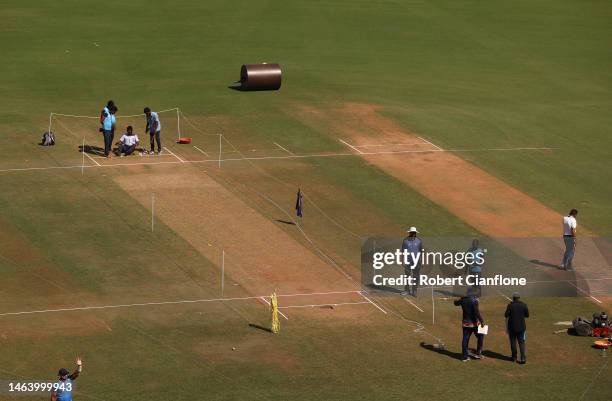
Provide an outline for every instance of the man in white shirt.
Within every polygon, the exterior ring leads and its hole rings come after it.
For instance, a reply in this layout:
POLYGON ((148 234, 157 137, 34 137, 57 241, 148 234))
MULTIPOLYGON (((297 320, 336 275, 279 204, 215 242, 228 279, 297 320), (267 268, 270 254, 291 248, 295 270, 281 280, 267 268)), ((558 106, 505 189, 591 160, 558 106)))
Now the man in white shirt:
POLYGON ((561 268, 567 271, 573 271, 572 265, 572 261, 574 256, 576 244, 576 236, 577 222, 576 217, 578 213, 577 209, 572 209, 567 216, 563 216, 563 236, 566 250, 564 254, 562 263, 561 268))
POLYGON ((135 151, 136 147, 139 143, 139 139, 137 135, 133 133, 133 127, 128 125, 127 131, 120 139, 118 149, 118 153, 122 158, 124 154, 127 156, 131 154, 135 151))

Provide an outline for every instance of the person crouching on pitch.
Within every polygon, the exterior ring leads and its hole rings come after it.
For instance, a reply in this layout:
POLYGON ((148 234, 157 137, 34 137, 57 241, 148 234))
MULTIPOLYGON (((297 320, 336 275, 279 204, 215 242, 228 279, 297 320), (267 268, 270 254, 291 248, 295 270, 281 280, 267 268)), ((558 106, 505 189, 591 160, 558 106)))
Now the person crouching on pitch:
POLYGON ((128 125, 127 131, 120 139, 118 147, 118 155, 123 157, 123 155, 127 156, 131 154, 135 151, 137 146, 139 143, 139 139, 137 135, 133 133, 133 127, 128 125))
POLYGON ((150 134, 150 153, 153 154, 155 146, 155 141, 157 141, 158 154, 162 154, 161 137, 161 124, 159 118, 158 113, 151 111, 150 107, 145 107, 144 111, 146 118, 146 126, 145 131, 150 134))
POLYGON ((72 392, 74 388, 74 383, 73 383, 82 371, 82 361, 80 357, 77 357, 76 362, 77 367, 75 371, 71 374, 67 369, 63 368, 59 370, 58 375, 59 379, 58 382, 54 383, 54 387, 51 393, 51 401, 72 401, 72 392))

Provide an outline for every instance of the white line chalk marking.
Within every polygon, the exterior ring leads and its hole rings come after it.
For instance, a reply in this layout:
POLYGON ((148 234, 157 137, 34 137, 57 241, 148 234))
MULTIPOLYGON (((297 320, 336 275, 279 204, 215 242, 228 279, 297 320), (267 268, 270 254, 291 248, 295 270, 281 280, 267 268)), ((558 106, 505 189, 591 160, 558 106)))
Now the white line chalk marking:
POLYGON ((353 145, 357 148, 370 147, 374 147, 395 146, 406 146, 423 145, 423 143, 421 142, 417 142, 415 143, 387 143, 375 144, 357 145, 353 145))
MULTIPOLYGON (((260 299, 266 303, 269 307, 271 307, 271 303, 268 301, 267 301, 265 297, 261 297, 260 299)), ((278 313, 287 320, 289 320, 288 317, 279 310, 278 313)), ((281 307, 279 306, 278 308, 280 309, 281 307)))
POLYGON ((98 166, 101 166, 96 160, 84 151, 85 152, 83 152, 85 156, 86 156, 98 166))
POLYGON ((310 308, 335 306, 354 305, 368 304, 371 302, 364 301, 362 302, 356 302, 334 303, 317 304, 303 305, 299 305, 279 306, 278 308, 288 309, 289 308, 310 308))
POLYGON ((359 154, 363 154, 365 152, 363 152, 354 146, 345 141, 341 139, 338 140, 347 146, 354 150, 359 154))
MULTIPOLYGON (((106 167, 120 167, 140 165, 182 164, 197 163, 211 163, 209 162, 219 163, 229 161, 245 161, 295 159, 312 158, 360 156, 354 153, 324 153, 317 154, 278 156, 247 157, 218 159, 179 161, 157 162, 127 163, 120 163, 106 164, 99 166, 85 166, 85 168, 106 167)), ((555 150, 560 148, 544 147, 522 147, 518 148, 492 148, 470 149, 425 150, 384 151, 380 152, 360 152, 360 155, 373 156, 378 155, 424 153, 442 153, 446 152, 450 153, 473 152, 506 151, 528 151, 555 150)), ((70 169, 81 168, 81 165, 72 165, 70 166, 56 166, 16 168, 0 169, 0 173, 7 172, 18 172, 63 169, 70 169)))
POLYGON ((182 159, 172 152, 169 148, 165 147, 163 148, 176 158, 182 163, 185 163, 185 160, 182 159))
POLYGON ((425 139, 419 136, 417 137, 426 143, 436 148, 437 150, 442 151, 444 150, 440 147, 425 139))
POLYGON ((512 299, 511 299, 503 293, 502 292, 498 290, 498 293, 507 300, 510 301, 512 301, 512 299))
POLYGON ((596 301, 597 303, 602 304, 603 302, 591 295, 587 292, 583 290, 569 280, 565 281, 568 283, 590 298, 596 301))
POLYGON ((417 305, 408 299, 404 297, 405 298, 401 298, 405 301, 410 304, 414 307, 421 312, 424 312, 424 310, 422 309, 417 305))
POLYGON ((279 144, 275 142, 272 142, 281 149, 285 151, 291 155, 294 156, 295 154, 279 144))
MULTIPOLYGON (((223 302, 230 301, 247 300, 264 298, 267 296, 251 296, 247 297, 219 298, 169 301, 153 302, 139 303, 92 306, 38 310, 0 313, 0 316, 7 316, 20 315, 37 314, 76 311, 95 310, 112 309, 134 307, 169 305, 214 302, 223 302)), ((313 293, 287 294, 282 294, 276 295, 280 297, 313 296, 318 295, 343 294, 347 294, 352 293, 359 294, 362 292, 354 290, 354 291, 317 292, 313 293)))
POLYGON ((387 312, 371 300, 366 296, 362 293, 364 292, 359 292, 359 294, 378 309, 385 314, 387 314, 387 312))
POLYGON ((198 147, 194 145, 192 146, 201 153, 208 157, 209 156, 208 153, 207 153, 198 147))

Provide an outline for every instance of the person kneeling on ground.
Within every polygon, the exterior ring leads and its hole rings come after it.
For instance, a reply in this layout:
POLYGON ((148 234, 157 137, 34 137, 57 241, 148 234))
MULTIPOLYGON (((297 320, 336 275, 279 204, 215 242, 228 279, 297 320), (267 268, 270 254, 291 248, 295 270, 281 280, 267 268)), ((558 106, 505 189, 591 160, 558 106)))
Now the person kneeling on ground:
POLYGON ((133 153, 136 149, 136 147, 139 143, 139 139, 137 135, 133 133, 133 127, 128 125, 127 131, 120 139, 118 149, 118 154, 122 157, 124 153, 127 156, 133 153))

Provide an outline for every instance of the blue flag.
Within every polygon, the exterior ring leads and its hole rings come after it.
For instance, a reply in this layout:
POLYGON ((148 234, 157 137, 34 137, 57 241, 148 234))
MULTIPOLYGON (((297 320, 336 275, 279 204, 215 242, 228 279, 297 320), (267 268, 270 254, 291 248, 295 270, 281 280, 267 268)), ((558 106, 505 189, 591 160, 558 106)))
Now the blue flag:
POLYGON ((296 203, 295 210, 296 208, 296 213, 298 217, 302 218, 302 196, 301 191, 302 190, 298 189, 296 203))

